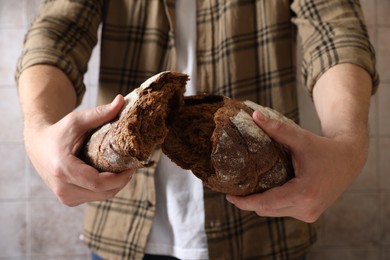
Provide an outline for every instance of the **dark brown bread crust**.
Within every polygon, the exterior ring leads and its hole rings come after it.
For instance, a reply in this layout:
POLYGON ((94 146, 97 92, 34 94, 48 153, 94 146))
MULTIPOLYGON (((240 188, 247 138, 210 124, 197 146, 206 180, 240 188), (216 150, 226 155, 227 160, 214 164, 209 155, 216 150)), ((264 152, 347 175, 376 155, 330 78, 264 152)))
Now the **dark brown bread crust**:
POLYGON ((169 132, 162 146, 163 151, 168 157, 182 168, 191 170, 199 178, 203 181, 204 185, 215 191, 236 195, 246 195, 266 190, 284 183, 293 177, 293 170, 289 153, 287 149, 270 138, 256 125, 252 119, 253 108, 244 103, 220 96, 210 95, 185 97, 185 105, 170 117, 169 132))
POLYGON ((187 75, 175 72, 163 72, 154 76, 146 81, 138 88, 125 97, 126 103, 118 118, 112 122, 106 124, 94 131, 89 140, 81 151, 80 157, 86 162, 101 171, 119 172, 131 168, 133 169, 147 166, 151 164, 148 159, 156 145, 162 144, 168 132, 166 125, 166 120, 169 113, 173 110, 177 110, 183 103, 183 95, 188 77, 187 75))

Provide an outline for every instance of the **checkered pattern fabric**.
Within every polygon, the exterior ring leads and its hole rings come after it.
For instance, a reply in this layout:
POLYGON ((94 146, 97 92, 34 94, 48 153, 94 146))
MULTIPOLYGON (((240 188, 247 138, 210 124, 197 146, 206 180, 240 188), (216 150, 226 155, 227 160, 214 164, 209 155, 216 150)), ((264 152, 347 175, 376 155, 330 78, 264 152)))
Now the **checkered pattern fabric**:
MULTIPOLYGON (((329 68, 339 63, 353 63, 366 69, 372 76, 374 86, 378 86, 378 76, 374 66, 375 60, 373 49, 369 41, 359 1, 351 0, 197 0, 197 73, 198 91, 226 95, 239 100, 247 99, 263 105, 272 107, 298 122, 298 114, 296 90, 296 35, 300 38, 303 60, 299 67, 302 72, 302 82, 310 93, 317 79, 329 68)), ((99 103, 109 103, 117 93, 126 94, 138 86, 150 76, 164 70, 174 70, 176 57, 174 37, 175 31, 175 0, 49 0, 42 5, 41 12, 27 33, 23 52, 19 60, 16 78, 26 68, 38 64, 50 64, 63 70, 71 79, 80 102, 85 91, 83 79, 92 50, 96 44, 98 27, 102 24, 99 103)), ((316 239, 316 226, 307 224, 290 218, 262 218, 253 213, 239 210, 226 201, 225 196, 205 189, 205 229, 207 235, 210 259, 301 259, 316 239)), ((127 186, 113 200, 91 203, 87 207, 84 229, 85 242, 94 251, 106 259, 142 259, 155 210, 154 167, 139 170, 127 186)), ((152 158, 158 162, 161 152, 158 148, 152 158)))

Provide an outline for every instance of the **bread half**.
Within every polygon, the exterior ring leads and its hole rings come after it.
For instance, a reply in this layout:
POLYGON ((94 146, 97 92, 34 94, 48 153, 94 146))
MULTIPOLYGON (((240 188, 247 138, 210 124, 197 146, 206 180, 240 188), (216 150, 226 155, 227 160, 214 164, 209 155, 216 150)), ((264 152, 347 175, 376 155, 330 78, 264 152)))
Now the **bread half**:
POLYGON ((94 130, 85 146, 82 148, 80 157, 86 162, 100 171, 120 172, 129 168, 133 169, 147 166, 152 163, 148 159, 156 145, 162 144, 168 132, 166 125, 166 121, 169 114, 183 105, 183 95, 188 77, 188 75, 176 72, 162 72, 148 79, 138 88, 133 91, 125 97, 125 104, 117 119, 102 126, 94 130))
POLYGON ((190 169, 199 178, 203 181, 204 185, 215 191, 235 195, 246 195, 264 191, 283 184, 293 177, 293 168, 291 162, 291 157, 287 148, 270 138, 252 119, 253 110, 260 110, 272 118, 293 124, 293 122, 275 111, 258 105, 252 102, 240 102, 222 96, 210 95, 199 95, 185 98, 185 105, 171 115, 168 126, 169 132, 162 146, 163 151, 171 160, 184 169, 190 169))

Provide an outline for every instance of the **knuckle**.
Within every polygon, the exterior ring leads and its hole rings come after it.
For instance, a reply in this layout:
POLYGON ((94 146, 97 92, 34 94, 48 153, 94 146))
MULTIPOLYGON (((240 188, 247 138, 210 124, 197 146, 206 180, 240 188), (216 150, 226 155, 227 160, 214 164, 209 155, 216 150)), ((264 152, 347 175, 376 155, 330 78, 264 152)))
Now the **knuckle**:
POLYGON ((52 189, 54 193, 59 200, 61 200, 61 202, 65 200, 67 196, 67 194, 65 190, 61 185, 56 185, 58 186, 53 187, 53 189, 52 189))
POLYGON ((94 112, 98 118, 104 116, 106 110, 106 106, 104 105, 100 105, 102 106, 97 106, 94 111, 94 112))
POLYGON ((313 138, 313 135, 307 131, 301 131, 301 133, 295 137, 298 139, 301 144, 302 151, 304 149, 306 149, 311 148, 313 145, 315 141, 313 138))
POLYGON ((299 202, 300 200, 302 204, 310 206, 315 204, 318 200, 319 196, 317 191, 314 189, 304 189, 300 194, 297 199, 299 202))
POLYGON ((256 207, 255 213, 259 216, 262 216, 269 215, 267 214, 273 210, 275 209, 270 205, 268 204, 258 204, 256 207))
POLYGON ((271 126, 274 131, 283 131, 285 127, 286 127, 284 123, 278 120, 272 120, 271 126))
POLYGON ((81 204, 81 203, 73 201, 67 201, 69 200, 62 201, 60 200, 61 203, 69 207, 75 207, 81 204))
POLYGON ((90 180, 88 186, 89 190, 91 190, 93 192, 98 193, 103 191, 104 189, 103 190, 103 185, 97 180, 90 180))
POLYGON ((255 213, 259 215, 260 216, 265 214, 273 209, 271 205, 266 203, 257 203, 255 207, 255 213))
POLYGON ((70 195, 71 195, 67 190, 67 189, 62 186, 58 186, 53 189, 53 191, 54 193, 59 202, 66 206, 70 207, 74 207, 79 205, 82 203, 77 201, 73 200, 70 195))
POLYGON ((113 190, 105 193, 105 198, 103 199, 113 199, 119 191, 120 190, 113 190))
POLYGON ((301 220, 308 223, 312 223, 316 222, 319 218, 321 214, 321 212, 319 208, 319 194, 313 189, 307 189, 302 192, 300 196, 299 195, 297 199, 301 204, 304 209, 302 212, 302 216, 301 220))
POLYGON ((60 185, 58 185, 53 188, 53 191, 55 195, 60 202, 65 205, 69 204, 69 199, 68 193, 64 187, 60 185))
POLYGON ((80 179, 80 183, 82 183, 82 186, 91 191, 95 193, 101 193, 105 191, 107 183, 105 179, 101 179, 98 172, 98 174, 97 175, 81 174, 78 176, 80 179))
POLYGON ((305 215, 303 219, 302 219, 303 221, 308 223, 312 223, 316 222, 319 218, 321 214, 320 214, 318 210, 314 209, 309 209, 311 210, 307 210, 305 215))
POLYGON ((60 202, 64 205, 70 207, 75 207, 79 205, 81 204, 79 203, 75 203, 77 202, 67 200, 63 200, 59 199, 60 202))
POLYGON ((61 166, 59 161, 58 160, 54 160, 56 161, 53 161, 53 176, 57 179, 61 181, 66 181, 67 178, 66 175, 63 170, 61 166))
POLYGON ((107 199, 113 199, 115 197, 116 193, 111 193, 108 197, 107 199))
POLYGON ((265 212, 267 212, 273 209, 273 207, 271 205, 263 203, 264 204, 259 204, 258 207, 258 211, 265 212))

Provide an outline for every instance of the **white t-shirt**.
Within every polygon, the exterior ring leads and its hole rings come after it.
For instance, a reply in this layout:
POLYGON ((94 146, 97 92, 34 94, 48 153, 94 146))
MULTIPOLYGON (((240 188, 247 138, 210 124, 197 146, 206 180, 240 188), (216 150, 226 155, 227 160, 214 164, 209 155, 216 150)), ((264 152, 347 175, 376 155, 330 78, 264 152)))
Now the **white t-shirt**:
MULTIPOLYGON (((181 169, 163 154, 158 164, 155 175, 156 197, 156 213, 148 240, 145 252, 149 254, 165 255, 172 256, 181 259, 208 259, 208 253, 206 236, 204 228, 204 215, 203 186, 201 181, 193 175, 190 171, 181 169)), ((177 70, 181 72, 189 74, 190 80, 187 85, 186 95, 192 95, 196 93, 196 1, 192 0, 176 0, 176 23, 175 42, 177 54, 177 70)))

